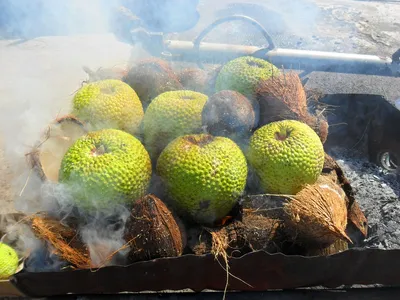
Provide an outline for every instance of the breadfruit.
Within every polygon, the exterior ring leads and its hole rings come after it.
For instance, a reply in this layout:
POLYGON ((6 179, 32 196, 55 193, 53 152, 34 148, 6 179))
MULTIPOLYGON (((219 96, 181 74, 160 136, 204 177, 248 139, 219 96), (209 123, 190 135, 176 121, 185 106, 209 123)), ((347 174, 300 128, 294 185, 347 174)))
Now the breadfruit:
POLYGON ((18 264, 19 260, 17 252, 10 246, 4 243, 0 242, 0 280, 5 280, 9 278, 10 276, 14 275, 18 267, 18 264))
POLYGON ((131 213, 125 227, 125 240, 128 242, 133 241, 130 248, 129 257, 130 262, 142 261, 164 257, 175 257, 181 255, 185 246, 186 238, 183 226, 179 226, 180 224, 177 218, 159 198, 152 194, 148 194, 134 203, 131 213))
POLYGON ((86 135, 78 139, 69 149, 62 160, 59 177, 59 181, 67 187, 73 197, 75 206, 89 213, 96 209, 112 209, 118 205, 130 203, 141 197, 146 193, 151 177, 152 171, 150 158, 148 153, 140 141, 133 136, 120 130, 112 129, 105 129, 91 132, 86 135))
POLYGON ((272 76, 276 76, 280 74, 279 69, 272 64, 262 59, 249 56, 244 56, 232 60, 223 66, 216 79, 215 88, 216 92, 223 90, 234 90, 248 97, 252 97, 255 91, 257 85, 260 80, 269 78, 272 76))
POLYGON ((119 129, 133 134, 137 133, 144 114, 143 108, 139 98, 135 91, 127 84, 119 80, 112 79, 108 79, 87 84, 80 88, 73 99, 73 115, 90 125, 91 130, 110 129, 119 129))
POLYGON ((29 161, 31 166, 43 181, 49 181, 58 182, 58 175, 62 159, 70 146, 80 137, 86 134, 87 132, 85 125, 78 119, 71 115, 66 115, 56 119, 50 124, 33 149, 28 155, 29 161))
POLYGON ((317 134, 307 125, 299 121, 293 120, 285 120, 270 123, 256 130, 250 139, 249 146, 247 150, 247 156, 250 164, 259 178, 262 189, 267 193, 292 195, 297 193, 307 184, 312 184, 316 182, 323 169, 325 154, 322 143, 317 134))
POLYGON ((307 97, 300 78, 296 72, 288 72, 268 79, 260 80, 256 88, 255 97, 259 103, 260 111, 260 120, 258 125, 262 126, 271 122, 279 121, 287 119, 298 120, 303 122, 310 126, 319 136, 322 142, 325 143, 328 135, 328 122, 320 115, 318 116, 314 115, 308 111, 307 97))
POLYGON ((143 131, 144 143, 152 158, 155 162, 158 156, 168 143, 172 141, 176 137, 187 134, 198 133, 201 131, 202 123, 202 111, 208 97, 201 93, 185 90, 175 91, 166 92, 156 97, 151 103, 146 111, 143 121, 143 131))
POLYGON ((155 97, 165 92, 183 89, 178 77, 167 62, 161 59, 153 58, 148 59, 144 59, 136 63, 129 71, 123 80, 136 91, 142 103, 144 110, 146 110, 148 106, 155 97))
POLYGON ((213 135, 229 137, 236 141, 236 137, 242 137, 248 135, 255 126, 256 117, 256 113, 250 100, 238 92, 234 91, 224 90, 212 95, 207 101, 202 112, 202 123, 206 128, 207 132, 213 135))
POLYGON ((230 139, 223 137, 216 137, 206 134, 193 134, 179 137, 172 141, 162 152, 157 163, 157 172, 164 184, 168 197, 178 213, 184 218, 202 224, 212 225, 224 218, 233 208, 237 202, 238 198, 244 191, 247 177, 247 163, 244 155, 239 147, 230 139))

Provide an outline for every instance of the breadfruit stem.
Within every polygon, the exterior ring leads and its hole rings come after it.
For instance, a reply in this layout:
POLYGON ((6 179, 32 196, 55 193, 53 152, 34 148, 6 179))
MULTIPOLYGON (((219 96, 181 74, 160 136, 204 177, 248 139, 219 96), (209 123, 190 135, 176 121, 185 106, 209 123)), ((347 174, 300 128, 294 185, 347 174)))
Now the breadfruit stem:
POLYGON ((106 94, 113 95, 115 92, 115 88, 111 86, 109 87, 105 87, 101 88, 101 92, 104 94, 106 94))
POLYGON ((206 146, 214 140, 214 137, 211 135, 202 135, 201 137, 197 136, 187 136, 186 139, 187 141, 200 147, 206 146))
POLYGON ((275 133, 275 138, 278 140, 284 141, 285 140, 289 137, 292 131, 291 129, 283 128, 282 127, 280 131, 275 133))
POLYGON ((248 65, 252 67, 256 67, 260 68, 264 67, 259 63, 254 61, 250 61, 246 63, 248 64, 248 65))
POLYGON ((92 149, 91 154, 93 156, 100 156, 106 153, 107 151, 106 147, 103 145, 99 145, 101 146, 95 147, 96 148, 92 149))

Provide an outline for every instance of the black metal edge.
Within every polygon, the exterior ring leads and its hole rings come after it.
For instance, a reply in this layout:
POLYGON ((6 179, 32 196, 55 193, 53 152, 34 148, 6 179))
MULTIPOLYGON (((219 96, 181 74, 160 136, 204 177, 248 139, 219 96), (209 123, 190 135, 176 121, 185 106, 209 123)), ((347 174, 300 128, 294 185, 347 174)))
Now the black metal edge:
MULTIPOLYGON (((277 300, 313 300, 317 299, 332 300, 360 300, 358 299, 370 300, 383 299, 388 300, 390 299, 397 300, 400 294, 400 288, 390 287, 378 287, 374 288, 331 289, 309 289, 276 291, 258 292, 228 292, 225 298, 232 300, 258 300, 262 299, 277 300)), ((167 292, 165 293, 144 293, 109 295, 85 295, 85 300, 93 300, 111 299, 126 300, 130 299, 141 300, 154 300, 158 299, 171 300, 178 300, 176 299, 187 300, 203 299, 212 300, 223 300, 224 292, 204 292, 200 293, 186 292, 173 293, 167 292)), ((81 295, 72 295, 66 296, 51 297, 52 299, 63 300, 79 299, 81 295)))
MULTIPOLYGON (((273 289, 290 289, 321 286, 328 288, 335 288, 345 285, 365 285, 378 284, 386 286, 400 286, 400 250, 358 249, 353 249, 329 256, 321 257, 288 256, 280 253, 270 254, 264 251, 258 251, 230 260, 230 273, 237 277, 230 276, 228 290, 241 291, 265 291, 273 289)), ((70 294, 117 294, 123 292, 160 291, 169 290, 174 291, 189 289, 198 292, 208 289, 220 291, 224 290, 226 282, 226 271, 222 268, 223 262, 221 258, 219 263, 212 254, 202 256, 186 255, 180 257, 159 259, 143 262, 139 262, 125 267, 111 266, 96 270, 81 270, 57 272, 30 273, 25 271, 15 274, 10 281, 23 293, 31 297, 39 297, 60 296, 70 294)))

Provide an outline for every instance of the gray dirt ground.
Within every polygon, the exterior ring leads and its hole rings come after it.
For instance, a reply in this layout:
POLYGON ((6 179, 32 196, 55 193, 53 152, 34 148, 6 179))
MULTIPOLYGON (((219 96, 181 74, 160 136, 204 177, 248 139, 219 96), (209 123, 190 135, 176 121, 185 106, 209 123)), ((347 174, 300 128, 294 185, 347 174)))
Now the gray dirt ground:
MULTIPOLYGON (((72 94, 86 78, 82 65, 94 68, 124 64, 129 59, 138 55, 129 45, 116 41, 112 35, 106 33, 94 35, 79 35, 67 37, 40 37, 29 41, 0 40, 0 120, 0 213, 10 212, 14 210, 13 200, 21 190, 28 175, 24 155, 36 140, 40 131, 58 114, 67 112, 72 94)), ((276 0, 268 1, 255 0, 251 1, 243 1, 238 5, 235 1, 227 0, 220 1, 202 0, 199 9, 202 17, 198 25, 194 29, 176 36, 182 39, 193 39, 197 33, 216 17, 234 13, 241 13, 258 18, 263 25, 270 31, 278 47, 282 47, 373 54, 389 56, 400 47, 400 1, 354 1, 348 0, 280 1, 276 0)), ((367 168, 359 159, 356 164, 341 152, 343 167, 351 179, 356 190, 362 190, 363 194, 374 193, 389 193, 388 197, 397 201, 399 195, 382 187, 383 183, 374 176, 381 176, 378 169, 367 168)), ((237 36, 247 28, 231 24, 214 31, 208 41, 248 43, 259 45, 263 43, 257 34, 248 28, 250 34, 243 38, 237 36)), ((377 221, 383 214, 390 214, 394 217, 400 218, 392 202, 383 207, 387 212, 378 211, 366 206, 371 218, 377 221)), ((373 245, 384 245, 384 240, 374 240, 373 245)), ((399 238, 400 232, 391 229, 399 238)), ((383 228, 394 226, 389 222, 383 228)), ((376 201, 387 201, 387 197, 380 199, 376 201)))

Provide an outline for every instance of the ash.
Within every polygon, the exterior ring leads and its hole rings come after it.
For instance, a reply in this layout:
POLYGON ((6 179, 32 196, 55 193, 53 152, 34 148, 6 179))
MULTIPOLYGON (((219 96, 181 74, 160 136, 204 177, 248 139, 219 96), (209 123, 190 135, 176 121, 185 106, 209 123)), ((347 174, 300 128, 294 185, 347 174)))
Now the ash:
POLYGON ((375 164, 368 161, 364 154, 357 151, 337 147, 332 149, 328 152, 339 164, 354 190, 356 199, 367 218, 369 225, 368 236, 361 245, 361 247, 387 249, 400 249, 400 183, 397 175, 386 171, 375 164))

